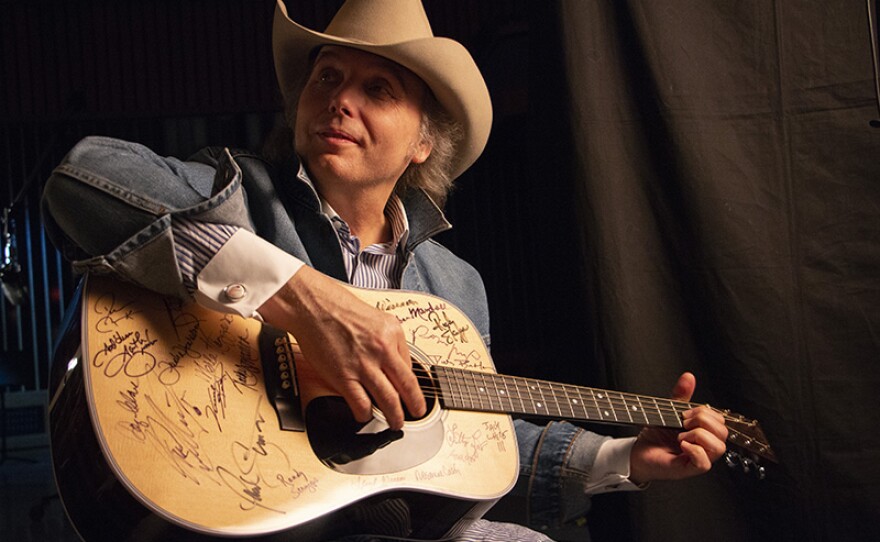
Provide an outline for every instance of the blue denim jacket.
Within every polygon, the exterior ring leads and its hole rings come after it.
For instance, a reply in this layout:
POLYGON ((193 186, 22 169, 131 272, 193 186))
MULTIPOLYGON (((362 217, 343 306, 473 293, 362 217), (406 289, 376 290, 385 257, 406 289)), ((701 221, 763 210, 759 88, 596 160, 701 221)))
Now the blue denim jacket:
MULTIPOLYGON (((309 186, 294 179, 295 168, 281 172, 254 154, 223 149, 206 149, 185 162, 172 158, 160 157, 142 145, 103 137, 88 137, 75 146, 48 179, 42 201, 44 221, 51 238, 80 271, 112 272, 165 295, 186 296, 173 247, 170 217, 177 215, 194 220, 234 225, 253 231, 287 252, 326 273, 345 281, 339 247, 332 225, 322 213, 317 195, 309 186)), ((552 423, 544 427, 517 419, 515 423, 520 453, 521 477, 513 493, 525 499, 529 524, 541 527, 554 527, 583 516, 589 507, 589 499, 583 491, 599 446, 606 438, 565 423, 552 423)), ((402 288, 440 295, 463 310, 476 325, 488 346, 489 342, 489 315, 483 282, 476 270, 431 238, 450 227, 439 208, 422 191, 410 191, 402 197, 410 226, 402 288)))

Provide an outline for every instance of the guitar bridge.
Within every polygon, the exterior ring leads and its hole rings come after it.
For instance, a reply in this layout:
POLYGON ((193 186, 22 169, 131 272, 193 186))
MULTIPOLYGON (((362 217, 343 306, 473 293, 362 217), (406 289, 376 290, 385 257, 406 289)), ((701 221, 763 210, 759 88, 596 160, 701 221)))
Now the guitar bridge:
POLYGON ((305 431, 305 425, 296 375, 296 368, 294 354, 287 333, 268 325, 264 324, 259 335, 259 344, 267 396, 278 417, 279 425, 282 430, 301 432, 305 431))

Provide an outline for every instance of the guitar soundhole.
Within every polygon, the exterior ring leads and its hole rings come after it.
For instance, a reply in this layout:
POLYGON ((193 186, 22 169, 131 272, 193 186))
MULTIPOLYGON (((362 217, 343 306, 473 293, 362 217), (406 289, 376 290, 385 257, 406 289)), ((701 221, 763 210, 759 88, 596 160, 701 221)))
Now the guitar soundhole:
POLYGON ((420 417, 411 414, 402 402, 406 422, 415 421, 425 418, 434 409, 437 399, 437 391, 435 382, 428 371, 423 364, 414 359, 413 362, 413 371, 416 375, 417 379, 425 397, 426 405, 425 415, 420 417))

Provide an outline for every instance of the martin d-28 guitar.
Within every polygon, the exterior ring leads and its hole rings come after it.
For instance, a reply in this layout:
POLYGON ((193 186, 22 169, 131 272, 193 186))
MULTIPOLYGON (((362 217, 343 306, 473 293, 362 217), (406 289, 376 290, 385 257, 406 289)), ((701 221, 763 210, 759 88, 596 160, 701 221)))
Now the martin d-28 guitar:
MULTIPOLYGON (((420 293, 353 289, 360 298, 398 317, 404 329, 429 407, 426 417, 408 420, 402 431, 390 431, 379 412, 369 424, 357 424, 343 401, 316 377, 293 337, 253 321, 165 298, 112 279, 90 276, 82 296, 81 337, 60 345, 53 372, 50 424, 55 475, 64 506, 79 534, 87 540, 195 540, 236 537, 296 540, 323 540, 357 532, 379 522, 375 518, 407 509, 412 529, 396 535, 434 539, 453 534, 481 515, 513 486, 518 474, 518 453, 510 413, 575 420, 680 428, 681 413, 695 404, 496 374, 488 352, 467 317, 445 300, 420 293)), ((776 458, 756 422, 725 411, 732 447, 743 449, 745 461, 776 458)))

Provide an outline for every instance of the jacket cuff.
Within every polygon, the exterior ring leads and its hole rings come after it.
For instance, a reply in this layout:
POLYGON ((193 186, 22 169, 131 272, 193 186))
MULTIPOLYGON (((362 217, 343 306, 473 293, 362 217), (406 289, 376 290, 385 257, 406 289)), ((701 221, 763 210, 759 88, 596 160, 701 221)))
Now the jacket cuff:
POLYGON ((601 443, 610 439, 586 431, 572 424, 563 422, 551 422, 544 429, 537 442, 532 461, 528 490, 528 514, 530 523, 543 529, 557 527, 586 513, 590 504, 589 497, 583 489, 590 476, 590 471, 601 443))

